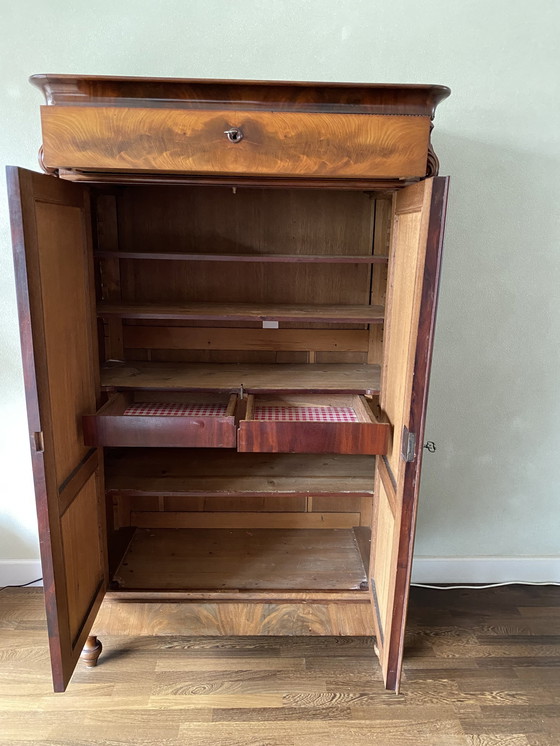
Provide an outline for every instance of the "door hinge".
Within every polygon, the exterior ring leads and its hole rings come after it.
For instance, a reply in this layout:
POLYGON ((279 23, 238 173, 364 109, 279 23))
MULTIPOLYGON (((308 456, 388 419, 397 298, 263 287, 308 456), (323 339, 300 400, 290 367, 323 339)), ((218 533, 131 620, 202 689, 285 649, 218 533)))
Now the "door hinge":
POLYGON ((43 431, 33 432, 33 440, 36 453, 44 453, 44 440, 43 431))
POLYGON ((405 462, 411 462, 415 460, 416 440, 416 434, 409 431, 407 427, 403 425, 403 429, 401 445, 401 456, 405 462))

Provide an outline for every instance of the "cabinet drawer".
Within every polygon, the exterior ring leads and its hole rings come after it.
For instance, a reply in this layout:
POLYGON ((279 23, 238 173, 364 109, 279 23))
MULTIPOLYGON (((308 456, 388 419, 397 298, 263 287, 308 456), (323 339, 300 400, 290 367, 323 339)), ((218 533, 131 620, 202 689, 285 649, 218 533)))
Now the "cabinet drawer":
POLYGON ((390 425, 377 419, 373 411, 373 404, 363 396, 322 395, 318 396, 298 396, 282 397, 248 396, 246 417, 239 423, 238 450, 245 452, 313 453, 366 454, 386 454, 390 432, 390 425))
POLYGON ((208 175, 243 175, 338 178, 412 178, 426 176, 430 120, 428 116, 419 116, 239 111, 70 106, 42 106, 44 163, 46 167, 97 171, 178 173, 208 175))
POLYGON ((234 414, 237 402, 237 395, 188 394, 168 392, 130 392, 114 394, 96 414, 83 416, 84 443, 90 446, 116 446, 197 447, 236 448, 236 423, 234 414))

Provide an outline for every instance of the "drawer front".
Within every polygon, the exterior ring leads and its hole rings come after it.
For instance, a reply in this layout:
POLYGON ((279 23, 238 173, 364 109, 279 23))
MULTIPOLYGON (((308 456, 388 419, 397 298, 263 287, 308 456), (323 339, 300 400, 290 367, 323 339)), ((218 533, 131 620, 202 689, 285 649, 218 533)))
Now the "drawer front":
POLYGON ((118 416, 104 417, 84 416, 84 440, 86 445, 93 446, 124 447, 193 447, 236 448, 236 432, 234 418, 185 418, 118 416))
POLYGON ((355 454, 374 455, 386 453, 390 435, 390 424, 377 420, 367 400, 359 396, 332 395, 327 402, 324 396, 295 396, 272 400, 257 395, 249 397, 246 418, 239 423, 238 451, 245 452, 310 453, 355 454))
POLYGON ((46 167, 97 171, 178 173, 208 175, 242 175, 338 178, 413 178, 426 176, 430 119, 422 116, 305 113, 291 112, 213 111, 113 107, 43 106, 42 111, 44 162, 46 167))
MULTIPOLYGON (((236 421, 232 411, 235 407, 237 397, 231 396, 224 409, 226 413, 218 415, 180 415, 152 414, 154 407, 161 412, 170 402, 146 403, 150 408, 150 414, 129 414, 130 407, 146 406, 134 402, 131 395, 117 394, 95 414, 82 417, 84 442, 89 446, 128 447, 190 447, 213 448, 236 448, 236 421)), ((176 395, 175 402, 180 399, 180 395, 176 395)))
POLYGON ((251 422, 241 421, 238 438, 238 451, 245 452, 308 453, 358 454, 371 455, 383 454, 387 452, 388 431, 383 425, 371 423, 333 423, 311 422, 251 422))

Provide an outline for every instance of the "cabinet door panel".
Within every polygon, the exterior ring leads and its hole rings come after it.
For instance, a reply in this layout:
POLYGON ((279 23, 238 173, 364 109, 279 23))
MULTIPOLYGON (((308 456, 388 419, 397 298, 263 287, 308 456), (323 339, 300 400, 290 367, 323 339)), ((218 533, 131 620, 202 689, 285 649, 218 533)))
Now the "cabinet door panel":
POLYGON ((380 660, 387 688, 398 690, 402 663, 405 622, 410 581, 426 407, 439 275, 448 178, 436 177, 403 189, 395 195, 391 241, 391 252, 385 327, 384 354, 380 404, 393 427, 393 437, 386 455, 376 459, 376 504, 372 535, 372 552, 370 574, 375 607, 376 631, 380 660), (410 440, 407 433, 413 433, 414 441, 410 440))
POLYGON ((8 180, 26 395, 39 528, 53 678, 55 691, 63 691, 70 678, 105 591, 107 580, 104 497, 102 463, 97 451, 84 445, 81 427, 81 415, 97 407, 99 391, 90 243, 91 233, 88 189, 52 177, 9 167, 8 180))

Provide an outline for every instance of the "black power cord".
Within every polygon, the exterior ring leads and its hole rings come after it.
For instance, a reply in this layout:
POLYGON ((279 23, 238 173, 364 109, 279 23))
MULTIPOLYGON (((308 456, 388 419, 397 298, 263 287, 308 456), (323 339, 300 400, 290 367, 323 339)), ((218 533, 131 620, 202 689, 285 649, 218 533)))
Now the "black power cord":
POLYGON ((30 581, 24 584, 20 584, 8 585, 1 587, 0 588, 0 592, 8 588, 23 588, 38 582, 42 580, 43 579, 41 576, 40 578, 30 581))

